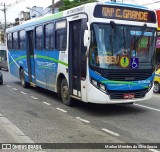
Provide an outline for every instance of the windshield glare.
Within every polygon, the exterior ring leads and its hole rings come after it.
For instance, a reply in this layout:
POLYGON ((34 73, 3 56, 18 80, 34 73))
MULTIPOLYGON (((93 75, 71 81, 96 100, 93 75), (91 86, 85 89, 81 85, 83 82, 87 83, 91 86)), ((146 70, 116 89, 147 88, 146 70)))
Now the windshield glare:
POLYGON ((109 24, 92 24, 91 31, 91 37, 90 58, 90 64, 97 67, 102 68, 112 69, 129 68, 144 68, 152 68, 153 66, 154 49, 155 39, 155 29, 146 27, 141 27, 129 26, 123 25, 125 26, 115 24, 112 26, 109 24))

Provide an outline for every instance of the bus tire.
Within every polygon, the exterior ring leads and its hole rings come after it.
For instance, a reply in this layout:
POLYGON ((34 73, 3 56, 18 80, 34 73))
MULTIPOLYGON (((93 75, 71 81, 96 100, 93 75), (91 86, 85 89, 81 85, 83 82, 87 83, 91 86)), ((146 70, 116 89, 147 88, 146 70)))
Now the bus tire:
POLYGON ((27 88, 29 85, 25 80, 25 76, 24 71, 22 68, 20 71, 20 78, 21 84, 23 88, 27 88))
POLYGON ((154 93, 156 93, 160 92, 160 84, 158 82, 154 82, 154 93))
POLYGON ((65 105, 70 106, 72 106, 72 101, 70 95, 68 84, 66 79, 64 79, 66 78, 62 79, 61 84, 61 95, 62 101, 65 105))
POLYGON ((1 86, 3 83, 3 79, 0 83, 1 86))

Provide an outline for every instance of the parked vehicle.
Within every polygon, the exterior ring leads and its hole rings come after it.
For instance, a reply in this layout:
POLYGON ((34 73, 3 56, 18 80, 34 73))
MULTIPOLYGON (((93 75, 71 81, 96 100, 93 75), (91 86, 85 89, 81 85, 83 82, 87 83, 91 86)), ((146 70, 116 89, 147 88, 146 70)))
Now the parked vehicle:
POLYGON ((155 72, 154 83, 154 92, 156 93, 160 92, 160 69, 159 69, 155 72))
POLYGON ((0 73, 0 85, 3 84, 3 76, 1 72, 0 73))
POLYGON ((0 70, 2 68, 8 70, 7 56, 6 50, 0 50, 0 70))

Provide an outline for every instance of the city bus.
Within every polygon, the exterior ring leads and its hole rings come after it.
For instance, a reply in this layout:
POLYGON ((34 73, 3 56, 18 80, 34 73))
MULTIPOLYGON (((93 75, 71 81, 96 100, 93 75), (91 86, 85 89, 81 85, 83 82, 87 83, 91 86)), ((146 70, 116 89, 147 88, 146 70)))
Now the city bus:
POLYGON ((160 65, 160 9, 154 11, 156 11, 158 25, 157 28, 157 34, 156 47, 156 54, 155 52, 156 58, 156 67, 158 68, 160 65))
POLYGON ((74 98, 87 103, 106 104, 110 104, 131 103, 148 100, 152 97, 153 91, 153 82, 155 67, 154 59, 157 22, 155 12, 145 7, 135 5, 111 2, 95 2, 93 3, 84 4, 64 11, 34 19, 17 26, 7 29, 8 62, 9 66, 9 72, 16 77, 19 78, 22 86, 27 87, 28 85, 41 87, 57 93, 65 105, 70 106, 74 103, 74 98))

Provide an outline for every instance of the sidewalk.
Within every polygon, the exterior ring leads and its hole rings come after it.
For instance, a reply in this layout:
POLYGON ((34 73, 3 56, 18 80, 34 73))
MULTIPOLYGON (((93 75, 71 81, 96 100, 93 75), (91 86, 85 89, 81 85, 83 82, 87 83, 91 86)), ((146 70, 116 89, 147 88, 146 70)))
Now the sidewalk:
POLYGON ((2 114, 0 114, 0 143, 15 143, 13 142, 18 143, 35 143, 20 130, 15 126, 7 119, 5 117, 4 118, 2 114))
MULTIPOLYGON (((10 143, 25 143, 23 144, 28 143, 35 143, 20 130, 14 125, 6 118, 1 114, 0 115, 0 151, 8 151, 8 150, 12 152, 17 152, 22 151, 22 150, 14 149, 16 150, 14 150, 9 148, 10 146, 9 142, 10 143)), ((23 151, 27 151, 32 152, 35 150, 23 150, 23 151)))

